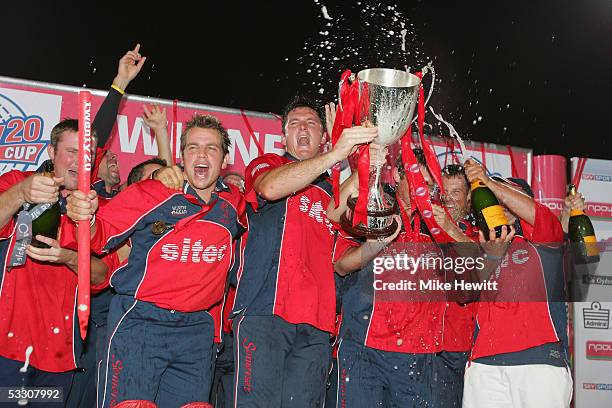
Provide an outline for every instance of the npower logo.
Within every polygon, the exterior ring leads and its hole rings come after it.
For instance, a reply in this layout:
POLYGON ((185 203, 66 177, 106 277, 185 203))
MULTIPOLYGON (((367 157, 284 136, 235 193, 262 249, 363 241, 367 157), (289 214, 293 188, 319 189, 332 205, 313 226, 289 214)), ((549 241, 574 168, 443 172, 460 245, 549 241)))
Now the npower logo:
POLYGON ((37 163, 46 145, 42 139, 44 124, 42 117, 35 115, 29 115, 15 102, 5 95, 0 94, 0 163, 24 164, 29 165, 37 163))
POLYGON ((602 341, 587 341, 586 346, 586 358, 594 360, 607 360, 612 361, 612 342, 602 341))

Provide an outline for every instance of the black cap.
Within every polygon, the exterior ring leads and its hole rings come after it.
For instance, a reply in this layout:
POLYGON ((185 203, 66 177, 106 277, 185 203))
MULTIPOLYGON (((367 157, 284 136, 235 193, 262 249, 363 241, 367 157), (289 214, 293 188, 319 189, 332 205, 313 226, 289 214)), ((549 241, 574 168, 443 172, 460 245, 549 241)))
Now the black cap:
POLYGON ((528 182, 521 178, 517 178, 511 177, 507 179, 497 176, 493 176, 492 179, 503 183, 513 185, 521 190, 532 198, 534 198, 534 194, 532 189, 528 182))

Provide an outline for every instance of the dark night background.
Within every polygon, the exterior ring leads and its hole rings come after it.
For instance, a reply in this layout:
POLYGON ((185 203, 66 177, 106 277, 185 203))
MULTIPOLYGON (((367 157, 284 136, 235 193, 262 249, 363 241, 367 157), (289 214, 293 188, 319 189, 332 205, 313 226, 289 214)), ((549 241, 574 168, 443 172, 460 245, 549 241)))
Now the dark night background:
MULTIPOLYGON (((149 58, 139 77, 129 86, 130 93, 266 112, 279 112, 289 98, 299 91, 326 100, 333 97, 340 70, 347 68, 357 71, 365 66, 420 67, 431 59, 441 82, 437 83, 431 104, 467 139, 530 147, 538 154, 557 154, 612 159, 609 124, 612 89, 612 0, 484 1, 352 1, 300 0, 296 1, 170 2, 42 2, 22 1, 3 5, 1 75, 102 89, 106 89, 115 73, 117 60, 138 41, 142 44, 141 53, 149 58), (410 55, 400 53, 399 24, 403 21, 409 30, 405 46, 410 55), (318 57, 317 50, 323 40, 331 41, 318 68, 310 65, 318 57), (321 6, 325 5, 332 20, 324 19, 321 6), (79 30, 89 26, 89 36, 79 30)), ((435 122, 431 115, 425 120, 435 122)))

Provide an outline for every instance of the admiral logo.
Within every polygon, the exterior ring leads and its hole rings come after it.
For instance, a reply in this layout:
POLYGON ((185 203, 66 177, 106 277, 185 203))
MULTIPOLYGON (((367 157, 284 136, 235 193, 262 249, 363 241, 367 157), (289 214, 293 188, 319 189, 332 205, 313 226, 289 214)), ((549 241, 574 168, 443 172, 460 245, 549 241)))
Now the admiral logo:
POLYGON ((204 247, 201 240, 198 240, 192 243, 190 238, 184 238, 182 244, 182 245, 171 243, 164 244, 161 248, 161 258, 168 261, 178 261, 184 263, 190 262, 194 263, 198 263, 202 262, 211 264, 212 263, 221 261, 227 252, 227 245, 223 245, 219 247, 212 245, 204 247))
POLYGON ((36 164, 48 142, 42 140, 44 124, 42 117, 35 115, 28 115, 12 100, 4 95, 0 94, 0 163, 24 164, 29 165, 36 164))
POLYGON ((612 361, 612 342, 602 341, 587 341, 586 346, 586 358, 592 360, 605 360, 612 361))
POLYGON ((608 329, 609 325, 610 309, 603 309, 599 302, 593 302, 590 308, 584 308, 583 310, 584 328, 595 329, 608 329))
POLYGON ((182 216, 187 214, 187 206, 183 205, 178 205, 176 206, 172 206, 171 213, 172 216, 182 216))

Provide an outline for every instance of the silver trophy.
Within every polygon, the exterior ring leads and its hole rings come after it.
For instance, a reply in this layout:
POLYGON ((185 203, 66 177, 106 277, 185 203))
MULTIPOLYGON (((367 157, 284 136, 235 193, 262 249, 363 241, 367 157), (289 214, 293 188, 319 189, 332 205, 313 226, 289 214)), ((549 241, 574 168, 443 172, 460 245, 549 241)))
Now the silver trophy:
MULTIPOLYGON (((383 146, 388 146, 398 141, 406 132, 412 120, 418 96, 419 86, 421 82, 420 78, 408 72, 385 68, 374 68, 360 71, 354 80, 358 81, 359 97, 358 107, 362 126, 378 126, 378 136, 373 142, 383 146)), ((384 192, 381 181, 382 165, 378 164, 370 168, 367 203, 367 225, 360 223, 353 227, 353 216, 357 202, 357 197, 350 197, 347 202, 348 206, 347 212, 341 217, 341 223, 344 229, 351 234, 368 238, 382 238, 393 234, 398 226, 393 217, 397 210, 397 204, 395 198, 384 192)))

